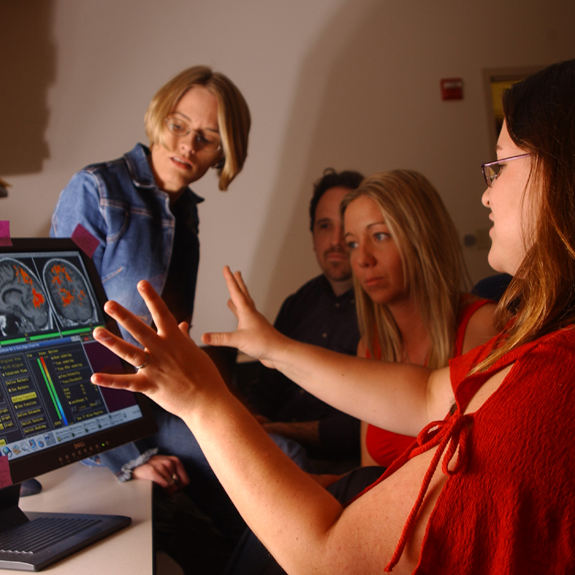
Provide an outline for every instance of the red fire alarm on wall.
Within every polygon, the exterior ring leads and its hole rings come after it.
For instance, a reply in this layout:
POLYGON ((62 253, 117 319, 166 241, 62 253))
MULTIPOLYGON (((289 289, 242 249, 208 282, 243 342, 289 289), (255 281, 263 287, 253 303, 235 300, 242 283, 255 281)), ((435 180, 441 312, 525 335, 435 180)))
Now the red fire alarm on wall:
POLYGON ((440 82, 442 99, 445 100, 463 99, 463 82, 462 78, 450 78, 446 79, 441 79, 440 82))

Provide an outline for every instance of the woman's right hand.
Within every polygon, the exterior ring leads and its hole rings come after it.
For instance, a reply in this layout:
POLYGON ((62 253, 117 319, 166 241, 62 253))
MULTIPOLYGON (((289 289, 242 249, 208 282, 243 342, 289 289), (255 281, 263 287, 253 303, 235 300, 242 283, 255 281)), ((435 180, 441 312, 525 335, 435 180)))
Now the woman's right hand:
POLYGON ((232 273, 229 266, 225 266, 223 273, 230 295, 228 306, 239 321, 235 332, 206 333, 202 337, 202 343, 209 345, 234 347, 249 356, 259 360, 267 367, 274 367, 273 358, 274 352, 289 345, 290 340, 275 329, 262 314, 258 312, 239 271, 232 273))
POLYGON ((197 347, 189 336, 187 323, 178 324, 163 301, 148 282, 140 281, 137 287, 151 314, 157 331, 116 302, 108 301, 105 305, 105 311, 132 335, 141 347, 133 345, 103 328, 96 328, 93 333, 95 339, 129 364, 140 367, 136 373, 93 373, 91 380, 93 384, 119 389, 124 389, 145 394, 168 411, 184 419, 205 403, 209 404, 217 397, 228 392, 227 388, 215 366, 206 353, 197 347))
POLYGON ((134 479, 147 479, 159 485, 171 496, 185 488, 191 482, 181 461, 178 457, 167 455, 155 455, 145 463, 133 469, 132 475, 134 479))

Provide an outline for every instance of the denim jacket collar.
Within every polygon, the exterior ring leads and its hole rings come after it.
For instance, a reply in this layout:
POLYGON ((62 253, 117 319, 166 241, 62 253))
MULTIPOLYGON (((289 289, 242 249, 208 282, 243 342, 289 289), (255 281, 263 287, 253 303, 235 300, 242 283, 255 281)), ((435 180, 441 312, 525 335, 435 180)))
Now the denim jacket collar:
MULTIPOLYGON (((155 181, 148 159, 150 152, 148 147, 138 142, 132 150, 123 155, 126 162, 130 176, 135 187, 158 191, 163 195, 168 193, 159 189, 155 181)), ((194 205, 201 203, 204 199, 196 194, 188 187, 184 193, 188 202, 194 205)))

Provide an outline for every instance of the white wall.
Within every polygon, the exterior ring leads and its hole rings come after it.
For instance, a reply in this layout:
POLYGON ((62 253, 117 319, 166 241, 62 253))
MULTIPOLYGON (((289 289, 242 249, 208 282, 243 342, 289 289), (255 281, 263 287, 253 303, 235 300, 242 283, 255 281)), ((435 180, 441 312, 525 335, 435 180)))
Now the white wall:
MULTIPOLYGON (((220 270, 225 263, 242 270, 257 304, 272 319, 284 297, 317 272, 308 230, 307 209, 312 183, 326 166, 370 172, 401 167, 416 169, 427 175, 440 191, 462 235, 487 227, 486 210, 479 205, 483 187, 479 165, 491 158, 482 74, 483 68, 537 66, 572 57, 575 4, 570 0, 466 0, 275 0, 211 0, 207 2, 176 0, 0 0, 0 18, 4 21, 0 60, 3 75, 0 96, 0 175, 12 182, 10 197, 1 201, 0 219, 10 219, 12 236, 46 236, 57 195, 73 172, 87 164, 117 157, 145 138, 142 117, 152 94, 171 76, 191 64, 207 64, 227 74, 246 95, 253 117, 249 157, 244 170, 225 195, 217 190, 215 175, 209 175, 193 188, 207 200, 200 206, 202 255, 193 335, 210 330, 231 329, 235 323, 225 304, 227 297, 220 270), (466 97, 461 101, 443 102, 439 95, 440 78, 463 77, 466 97)), ((465 247, 466 259, 474 280, 489 274, 485 251, 465 247)))

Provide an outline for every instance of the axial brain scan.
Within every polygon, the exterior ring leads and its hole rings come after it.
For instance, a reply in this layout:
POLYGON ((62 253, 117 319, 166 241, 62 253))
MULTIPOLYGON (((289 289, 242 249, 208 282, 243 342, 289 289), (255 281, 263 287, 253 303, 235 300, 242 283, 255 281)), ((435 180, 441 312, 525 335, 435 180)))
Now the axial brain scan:
POLYGON ((40 283, 31 270, 21 262, 11 258, 1 258, 0 263, 0 332, 4 337, 51 329, 51 323, 49 306, 46 300, 45 293, 40 283))
POLYGON ((43 274, 45 283, 49 292, 55 313, 63 326, 71 326, 84 325, 94 322, 96 318, 95 307, 93 303, 85 280, 81 272, 70 262, 62 259, 51 259, 45 265, 43 274))

